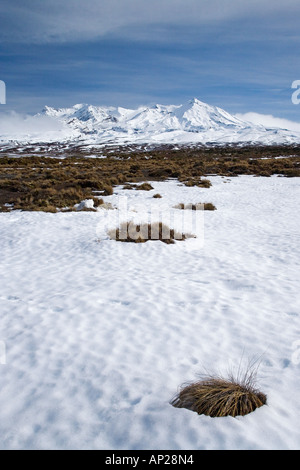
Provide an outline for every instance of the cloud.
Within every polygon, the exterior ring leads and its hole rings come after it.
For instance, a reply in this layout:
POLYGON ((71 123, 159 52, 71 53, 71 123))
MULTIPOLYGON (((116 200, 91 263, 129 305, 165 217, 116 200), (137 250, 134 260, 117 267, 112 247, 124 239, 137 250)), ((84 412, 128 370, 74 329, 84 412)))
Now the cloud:
POLYGON ((300 132, 300 123, 295 122, 287 119, 275 117, 272 115, 268 115, 250 112, 243 114, 235 114, 239 119, 250 122, 254 124, 262 125, 268 128, 277 128, 286 129, 292 131, 300 132))
POLYGON ((42 43, 87 40, 92 40, 108 34, 119 33, 134 28, 148 27, 151 32, 151 25, 177 26, 184 25, 202 25, 208 23, 214 23, 231 19, 268 16, 280 13, 279 20, 283 21, 283 14, 288 14, 292 17, 300 13, 299 0, 285 0, 284 4, 279 0, 227 0, 150 0, 91 0, 63 0, 42 1, 38 0, 13 0, 2 0, 0 17, 1 23, 0 39, 10 41, 18 41, 42 43))
POLYGON ((42 140, 46 139, 55 140, 58 135, 67 137, 71 132, 64 124, 48 116, 42 115, 25 115, 12 111, 12 112, 0 114, 0 135, 5 137, 9 136, 10 139, 21 138, 25 139, 29 135, 33 135, 42 140))

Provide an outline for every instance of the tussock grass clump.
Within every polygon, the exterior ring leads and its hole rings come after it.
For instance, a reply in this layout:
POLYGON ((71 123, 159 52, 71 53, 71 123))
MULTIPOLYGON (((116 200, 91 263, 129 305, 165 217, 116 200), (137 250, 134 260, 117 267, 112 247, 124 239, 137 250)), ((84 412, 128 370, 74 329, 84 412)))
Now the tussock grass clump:
POLYGON ((206 179, 202 179, 191 177, 187 179, 182 178, 178 179, 183 182, 185 186, 189 187, 193 187, 195 186, 203 188, 210 188, 212 184, 210 180, 206 179))
POLYGON ((216 210, 216 206, 215 208, 214 204, 210 203, 204 203, 204 210, 207 210, 212 211, 216 210))
POLYGON ((192 411, 212 417, 220 417, 231 416, 233 417, 246 415, 267 403, 267 399, 266 395, 258 390, 255 385, 255 375, 251 372, 247 372, 242 380, 237 380, 232 377, 225 379, 221 377, 208 376, 201 379, 200 381, 186 385, 170 403, 175 407, 180 408, 186 408, 192 411))
POLYGON ((123 187, 123 189, 127 189, 130 190, 134 189, 139 190, 149 191, 153 189, 154 189, 150 183, 146 182, 143 183, 138 185, 139 184, 131 183, 126 183, 123 187))
POLYGON ((103 194, 104 196, 108 196, 113 194, 113 187, 110 185, 105 185, 103 189, 103 194))
POLYGON ((104 204, 104 200, 101 198, 97 197, 93 197, 94 207, 98 207, 104 204))
POLYGON ((167 244, 174 244, 176 240, 185 240, 188 238, 195 238, 194 235, 181 233, 169 228, 169 227, 161 222, 152 223, 136 224, 132 222, 123 222, 119 228, 110 230, 108 233, 111 239, 118 241, 125 242, 140 243, 144 243, 150 240, 158 240, 163 242, 167 244))
POLYGON ((200 210, 207 210, 211 211, 216 210, 216 207, 211 203, 195 203, 197 204, 190 203, 186 204, 182 203, 180 203, 174 207, 177 209, 186 210, 195 210, 193 211, 200 210))
POLYGON ((200 179, 196 185, 199 187, 208 188, 210 188, 212 185, 211 181, 207 179, 200 179))
POLYGON ((136 187, 137 190, 142 190, 149 191, 153 189, 154 189, 150 183, 144 182, 146 183, 143 183, 137 186, 136 187))

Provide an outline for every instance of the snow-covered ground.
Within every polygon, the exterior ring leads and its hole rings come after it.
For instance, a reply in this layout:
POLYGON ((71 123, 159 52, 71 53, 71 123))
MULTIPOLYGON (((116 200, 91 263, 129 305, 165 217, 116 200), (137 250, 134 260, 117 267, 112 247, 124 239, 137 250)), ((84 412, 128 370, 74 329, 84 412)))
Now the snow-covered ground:
POLYGON ((128 196, 129 216, 136 217, 164 204, 165 215, 176 203, 213 202, 218 211, 204 213, 204 240, 202 246, 193 239, 169 245, 156 241, 139 244, 120 243, 107 239, 106 228, 112 225, 117 212, 113 210, 55 214, 16 212, 0 214, 1 257, 0 262, 0 347, 0 445, 2 449, 185 449, 299 449, 300 423, 299 399, 300 379, 299 213, 300 185, 299 178, 241 176, 229 179, 215 176, 210 178, 213 184, 209 189, 180 186, 176 181, 151 183, 155 189, 149 192, 116 190, 114 195, 104 198, 116 206, 121 195, 128 196), (169 402, 183 382, 196 380, 203 370, 225 373, 255 358, 260 360, 258 386, 268 397, 269 404, 244 417, 211 418, 171 406, 169 402), (151 198, 156 193, 163 195, 161 199, 151 198))

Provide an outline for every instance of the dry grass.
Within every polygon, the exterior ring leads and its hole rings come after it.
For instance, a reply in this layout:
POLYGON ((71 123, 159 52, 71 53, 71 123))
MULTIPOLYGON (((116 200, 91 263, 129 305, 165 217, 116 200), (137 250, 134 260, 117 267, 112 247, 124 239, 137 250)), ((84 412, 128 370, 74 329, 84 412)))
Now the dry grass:
POLYGON ((152 223, 136 224, 132 222, 123 222, 119 228, 110 230, 108 233, 111 239, 118 241, 124 242, 139 243, 144 243, 150 240, 158 240, 163 242, 167 244, 173 244, 178 240, 185 240, 188 238, 195 238, 195 236, 190 234, 183 234, 172 229, 171 229, 166 225, 161 222, 152 223))
POLYGON ((149 191, 153 189, 154 189, 150 183, 146 182, 145 182, 141 184, 140 185, 132 183, 126 183, 123 187, 123 189, 131 190, 133 189, 140 190, 149 191))
POLYGON ((185 385, 170 403, 175 407, 180 408, 186 408, 192 411, 212 417, 218 417, 231 416, 233 417, 246 415, 267 403, 267 399, 266 395, 258 390, 255 385, 256 379, 256 371, 248 370, 242 379, 238 380, 233 377, 226 379, 216 376, 205 376, 200 381, 185 385))
POLYGON ((102 198, 96 197, 91 198, 93 199, 94 203, 94 207, 98 207, 104 205, 104 200, 102 198))
POLYGON ((212 185, 210 180, 206 179, 200 179, 196 177, 190 177, 187 179, 183 178, 181 178, 178 180, 182 182, 188 187, 193 187, 195 186, 203 188, 208 188, 212 185))
POLYGON ((139 190, 149 191, 153 189, 154 189, 150 183, 145 182, 140 185, 136 186, 136 189, 139 190))
POLYGON ((104 185, 103 190, 103 194, 104 196, 108 196, 113 194, 113 187, 110 185, 104 185))
POLYGON ((55 211, 67 206, 71 208, 85 199, 93 198, 96 192, 104 196, 112 195, 114 186, 124 184, 127 189, 151 190, 152 186, 145 181, 164 181, 172 177, 188 186, 209 187, 212 183, 206 178, 212 174, 232 177, 244 174, 262 176, 279 175, 289 177, 300 176, 300 147, 290 146, 267 147, 259 146, 251 146, 242 148, 226 147, 181 147, 175 150, 172 146, 163 146, 148 150, 122 147, 104 150, 90 149, 62 149, 67 158, 55 158, 44 156, 50 153, 54 157, 59 156, 59 150, 50 150, 47 146, 39 152, 34 153, 34 147, 24 147, 23 152, 16 151, 18 158, 7 156, 0 146, 0 211, 11 210, 6 204, 13 204, 13 209, 55 211), (90 152, 97 155, 97 151, 101 154, 105 153, 106 158, 87 158, 90 152))

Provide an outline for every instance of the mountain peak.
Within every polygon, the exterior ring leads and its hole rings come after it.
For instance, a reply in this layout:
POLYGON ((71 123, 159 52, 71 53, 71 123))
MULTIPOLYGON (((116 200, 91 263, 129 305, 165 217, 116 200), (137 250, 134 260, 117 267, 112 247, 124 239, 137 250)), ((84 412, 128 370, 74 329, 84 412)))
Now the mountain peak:
MULTIPOLYGON (((102 144, 106 142, 127 143, 198 143, 218 142, 219 144, 238 143, 244 142, 251 143, 275 144, 282 143, 300 143, 300 134, 282 129, 269 129, 246 122, 218 107, 210 105, 195 97, 182 105, 166 105, 140 106, 135 109, 128 109, 121 107, 94 106, 86 103, 77 104, 68 108, 53 108, 46 105, 41 114, 49 116, 63 125, 63 129, 69 132, 72 139, 76 138, 97 144, 102 144)), ((57 140, 62 139, 58 133, 57 140)))
POLYGON ((193 105, 194 104, 201 105, 210 106, 206 103, 205 103, 194 97, 194 98, 189 101, 189 103, 193 105))

